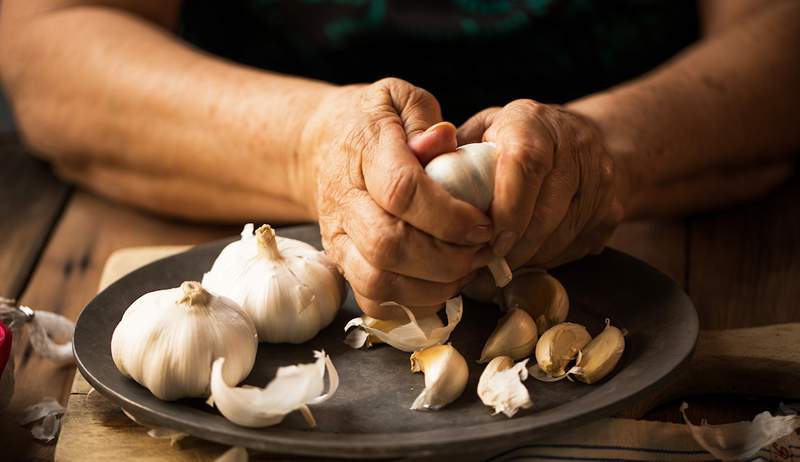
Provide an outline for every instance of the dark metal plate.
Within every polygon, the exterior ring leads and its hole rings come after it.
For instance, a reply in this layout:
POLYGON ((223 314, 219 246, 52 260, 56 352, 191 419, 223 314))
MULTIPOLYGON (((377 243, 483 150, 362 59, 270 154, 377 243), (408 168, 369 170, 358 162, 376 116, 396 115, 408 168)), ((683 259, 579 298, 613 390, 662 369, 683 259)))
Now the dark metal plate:
MULTIPOLYGON (((439 412, 415 412, 407 409, 424 386, 422 375, 409 373, 409 355, 383 345, 366 351, 351 349, 343 344, 343 324, 359 313, 351 295, 333 324, 304 345, 261 344, 254 369, 245 383, 264 387, 279 366, 312 361, 312 349, 323 349, 330 354, 342 380, 338 393, 329 401, 313 408, 319 427, 309 430, 300 416, 292 414, 279 426, 252 430, 232 424, 198 398, 165 403, 117 371, 111 359, 110 344, 112 333, 128 305, 145 292, 177 286, 183 280, 200 280, 226 242, 214 242, 153 263, 127 275, 98 295, 82 312, 75 327, 74 346, 78 367, 87 380, 101 393, 128 410, 158 424, 213 441, 272 452, 339 457, 391 457, 505 448, 559 429, 612 415, 649 393, 654 393, 690 355, 698 334, 698 317, 688 297, 672 280, 642 262, 612 249, 552 271, 565 286, 572 302, 569 320, 585 324, 593 336, 601 330, 605 317, 629 332, 626 350, 614 376, 594 386, 571 382, 541 383, 530 378, 526 383, 534 398, 535 406, 511 419, 492 415, 476 396, 476 385, 483 366, 474 363, 499 316, 498 308, 466 300, 463 320, 450 340, 470 363, 470 381, 462 397, 439 412)), ((320 247, 318 228, 311 226, 279 229, 279 235, 300 239, 320 247)))

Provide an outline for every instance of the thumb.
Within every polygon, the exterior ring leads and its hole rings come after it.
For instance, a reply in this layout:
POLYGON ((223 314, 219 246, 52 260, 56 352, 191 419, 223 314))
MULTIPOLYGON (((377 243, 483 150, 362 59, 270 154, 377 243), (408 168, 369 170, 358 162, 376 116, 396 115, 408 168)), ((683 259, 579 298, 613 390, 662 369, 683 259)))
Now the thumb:
POLYGON ((440 122, 431 126, 423 132, 415 134, 409 137, 408 144, 411 149, 421 162, 423 166, 435 157, 441 154, 455 151, 457 147, 456 128, 451 122, 440 122))

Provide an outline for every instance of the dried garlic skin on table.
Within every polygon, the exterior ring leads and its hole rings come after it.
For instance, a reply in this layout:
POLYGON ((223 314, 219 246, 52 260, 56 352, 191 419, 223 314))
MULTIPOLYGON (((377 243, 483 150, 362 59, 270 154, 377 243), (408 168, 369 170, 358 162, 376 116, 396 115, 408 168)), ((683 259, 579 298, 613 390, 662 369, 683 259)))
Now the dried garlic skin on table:
POLYGON ((501 412, 508 417, 512 417, 521 409, 527 409, 532 406, 533 402, 527 389, 522 382, 528 378, 527 359, 515 364, 509 356, 498 356, 491 360, 481 374, 477 388, 477 393, 484 404, 493 408, 495 415, 501 412))
POLYGON ((415 400, 409 409, 416 410, 437 410, 455 400, 464 392, 468 379, 468 366, 463 356, 450 344, 436 345, 413 353, 410 358, 411 366, 411 372, 423 372, 425 376, 425 388, 415 400))
POLYGON ((543 372, 552 377, 562 377, 566 375, 566 367, 578 354, 583 347, 590 341, 591 337, 585 327, 575 323, 565 322, 556 325, 544 332, 537 343, 535 354, 538 366, 543 372))
POLYGON ((540 335, 550 328, 566 320, 569 310, 569 297, 563 285, 553 276, 542 270, 525 268, 516 271, 512 282, 503 289, 503 299, 504 305, 507 309, 518 308, 525 310, 536 322, 540 335))
POLYGON ((499 356, 508 356, 515 360, 529 357, 535 346, 538 338, 538 331, 535 323, 528 313, 520 309, 514 308, 501 318, 496 327, 486 342, 478 362, 485 363, 499 356))
POLYGON ((603 331, 594 338, 582 349, 580 357, 576 364, 569 372, 570 376, 582 382, 589 384, 595 383, 602 379, 612 371, 619 361, 625 349, 625 340, 623 332, 608 321, 603 331))

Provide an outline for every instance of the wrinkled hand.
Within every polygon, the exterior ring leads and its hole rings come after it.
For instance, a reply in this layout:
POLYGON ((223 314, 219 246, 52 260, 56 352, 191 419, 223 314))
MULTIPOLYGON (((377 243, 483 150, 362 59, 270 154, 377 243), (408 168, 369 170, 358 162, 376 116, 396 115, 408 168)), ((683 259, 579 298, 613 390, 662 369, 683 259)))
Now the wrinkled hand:
POLYGON ((620 199, 624 173, 607 153, 601 133, 590 121, 559 106, 546 105, 530 100, 516 100, 502 108, 491 108, 478 113, 458 129, 459 144, 484 141, 496 142, 499 155, 495 180, 495 188, 491 211, 495 232, 493 247, 496 254, 506 257, 512 268, 523 266, 552 267, 601 251, 624 214, 620 199))
POLYGON ((478 268, 485 266, 492 254, 486 243, 491 240, 493 233, 489 218, 472 206, 452 197, 425 174, 417 155, 430 156, 456 149, 456 134, 453 125, 441 124, 425 131, 441 121, 440 108, 435 98, 428 92, 399 79, 385 79, 372 84, 336 88, 323 100, 308 122, 299 145, 298 155, 310 161, 306 170, 313 181, 307 181, 318 215, 324 247, 350 283, 360 307, 370 316, 383 318, 397 316, 397 310, 380 306, 381 302, 392 301, 415 308, 419 314, 426 314, 439 308, 445 300, 457 294, 478 268))

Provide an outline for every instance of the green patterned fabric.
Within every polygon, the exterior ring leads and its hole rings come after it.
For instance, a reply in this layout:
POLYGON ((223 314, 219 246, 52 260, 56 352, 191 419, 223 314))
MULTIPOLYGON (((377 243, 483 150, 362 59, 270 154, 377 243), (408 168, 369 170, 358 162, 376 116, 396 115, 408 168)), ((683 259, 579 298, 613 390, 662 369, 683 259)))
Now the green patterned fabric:
POLYGON ((694 0, 300 0, 252 0, 209 2, 186 0, 182 17, 182 35, 195 45, 238 62, 267 69, 340 83, 365 82, 388 76, 402 77, 433 92, 440 100, 448 118, 457 122, 474 112, 490 105, 501 105, 515 98, 527 97, 549 102, 563 102, 637 76, 658 65, 698 38, 697 7, 694 0))

